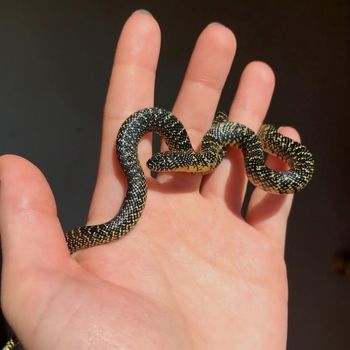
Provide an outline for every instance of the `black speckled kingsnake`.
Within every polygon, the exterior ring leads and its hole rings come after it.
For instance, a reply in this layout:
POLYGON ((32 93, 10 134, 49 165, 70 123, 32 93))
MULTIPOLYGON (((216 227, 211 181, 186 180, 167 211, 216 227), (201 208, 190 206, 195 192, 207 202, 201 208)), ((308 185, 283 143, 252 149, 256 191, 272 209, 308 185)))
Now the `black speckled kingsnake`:
MULTIPOLYGON (((203 138, 199 153, 193 150, 189 137, 182 123, 170 112, 161 108, 154 107, 140 110, 134 113, 125 120, 119 130, 116 141, 116 149, 120 164, 128 183, 127 191, 122 205, 118 213, 112 220, 99 225, 80 227, 72 230, 64 235, 71 253, 81 249, 111 242, 124 236, 135 226, 144 209, 147 193, 147 183, 138 158, 137 147, 140 140, 146 132, 154 132, 160 135, 165 141, 170 150, 156 154, 146 163, 152 171, 171 171, 188 172, 196 174, 205 174, 215 169, 220 163, 224 157, 228 146, 237 146, 243 151, 247 176, 254 185, 268 192, 279 194, 292 193, 299 191, 304 188, 311 179, 314 169, 314 161, 312 155, 305 146, 282 135, 271 125, 263 125, 257 135, 247 127, 239 123, 228 121, 226 115, 220 112, 215 116, 212 126, 203 138), (287 171, 278 171, 268 168, 265 164, 264 152, 272 154, 286 162, 291 168, 287 171)), ((11 339, 3 349, 8 350, 14 349, 16 341, 11 339)))
POLYGON ((72 253, 80 249, 107 243, 123 236, 135 226, 142 213, 145 204, 147 192, 147 183, 138 158, 137 147, 142 136, 148 132, 158 133, 165 141, 170 151, 155 154, 147 163, 148 167, 154 171, 176 171, 196 173, 207 173, 213 170, 222 160, 228 145, 237 146, 243 151, 247 174, 250 181, 255 185, 269 192, 280 194, 296 192, 304 188, 311 178, 313 171, 314 162, 311 154, 306 147, 278 133, 272 125, 263 125, 258 134, 241 124, 228 121, 226 114, 218 113, 214 119, 212 126, 203 138, 200 152, 195 152, 192 147, 186 130, 181 122, 170 112, 160 108, 155 107, 143 109, 134 113, 126 119, 119 130, 116 141, 116 148, 120 164, 128 183, 128 187, 124 201, 118 213, 112 220, 103 224, 76 228, 66 234, 67 245, 72 253), (269 168, 265 165, 264 151, 273 154, 287 162, 290 167, 289 171, 276 171, 269 168))

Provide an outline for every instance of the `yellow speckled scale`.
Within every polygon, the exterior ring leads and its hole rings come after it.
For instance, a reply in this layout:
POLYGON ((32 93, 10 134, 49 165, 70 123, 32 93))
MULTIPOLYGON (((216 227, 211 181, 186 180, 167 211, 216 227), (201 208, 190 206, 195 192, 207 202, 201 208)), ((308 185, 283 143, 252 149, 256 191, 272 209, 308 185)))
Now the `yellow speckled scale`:
POLYGON ((11 340, 10 338, 2 349, 3 350, 11 350, 15 349, 18 344, 19 346, 19 343, 13 338, 11 338, 11 340))
MULTIPOLYGON (((314 169, 314 159, 306 147, 278 133, 272 125, 263 125, 258 134, 241 124, 228 121, 227 115, 221 112, 215 116, 212 126, 203 138, 200 151, 196 153, 192 147, 187 133, 181 122, 170 112, 160 108, 155 107, 143 109, 134 113, 125 120, 118 133, 116 141, 116 149, 120 164, 128 183, 127 191, 122 205, 119 211, 113 219, 103 224, 76 228, 64 234, 71 254, 78 250, 111 242, 124 236, 136 225, 144 209, 147 193, 147 183, 137 155, 137 147, 140 140, 146 132, 156 132, 166 141, 169 151, 156 154, 146 163, 152 171, 169 171, 188 172, 196 174, 203 174, 213 171, 224 158, 228 146, 236 146, 242 150, 245 161, 247 176, 252 183, 266 191, 278 194, 297 192, 304 188, 311 179, 314 169), (264 152, 272 154, 287 162, 290 168, 288 171, 276 171, 269 168, 265 165, 264 152)), ((11 338, 2 350, 12 350, 17 346, 18 342, 11 338)))
POLYGON ((309 150, 303 145, 281 134, 271 125, 263 125, 257 135, 247 127, 239 123, 229 121, 221 111, 215 119, 212 126, 203 138, 200 151, 196 152, 191 148, 185 152, 172 150, 155 154, 147 163, 148 167, 155 172, 165 171, 199 173, 205 174, 214 170, 220 163, 224 157, 228 146, 237 146, 243 151, 247 176, 254 185, 270 193, 281 194, 294 193, 304 188, 311 179, 314 169, 314 160, 309 150), (266 166, 264 152, 274 155, 286 162, 291 168, 287 171, 279 171, 273 170, 266 166))

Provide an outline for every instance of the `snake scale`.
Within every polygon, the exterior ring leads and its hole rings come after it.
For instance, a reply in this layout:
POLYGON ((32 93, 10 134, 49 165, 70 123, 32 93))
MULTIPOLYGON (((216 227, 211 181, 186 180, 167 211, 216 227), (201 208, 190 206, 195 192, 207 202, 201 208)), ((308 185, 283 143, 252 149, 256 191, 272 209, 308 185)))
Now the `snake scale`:
MULTIPOLYGON (((221 112, 216 115, 210 128, 203 138, 200 151, 196 152, 193 148, 186 130, 181 122, 170 112, 162 108, 154 107, 140 110, 134 113, 125 120, 119 130, 116 141, 116 149, 120 164, 128 183, 127 191, 120 210, 114 218, 103 224, 76 228, 66 233, 65 236, 70 252, 111 242, 124 236, 135 226, 139 219, 145 206, 147 191, 147 182, 138 158, 137 148, 140 140, 146 133, 151 132, 159 134, 165 141, 170 151, 157 153, 147 162, 147 166, 153 171, 158 172, 162 171, 189 172, 195 174, 205 174, 214 170, 220 163, 224 157, 228 146, 236 146, 242 150, 248 179, 256 186, 268 192, 279 194, 294 193, 304 188, 311 179, 314 169, 314 161, 311 153, 305 146, 289 138, 282 135, 271 125, 263 125, 257 135, 248 127, 236 122, 228 121, 227 115, 221 112), (265 153, 273 154, 287 163, 290 168, 286 171, 279 171, 271 169, 265 165, 265 153)), ((15 348, 17 341, 12 338, 2 350, 10 350, 15 348)))

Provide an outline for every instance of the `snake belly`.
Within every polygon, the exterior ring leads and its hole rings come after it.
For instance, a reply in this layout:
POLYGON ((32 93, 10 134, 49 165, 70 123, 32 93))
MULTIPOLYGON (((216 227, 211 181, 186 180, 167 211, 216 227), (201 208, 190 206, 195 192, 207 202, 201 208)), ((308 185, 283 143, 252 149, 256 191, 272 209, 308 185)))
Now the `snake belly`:
POLYGON ((147 194, 147 184, 144 173, 138 159, 137 147, 140 140, 147 132, 154 132, 160 135, 165 141, 170 150, 179 151, 186 151, 192 148, 188 135, 182 123, 170 112, 158 107, 146 108, 134 113, 126 119, 119 130, 116 141, 116 149, 120 164, 126 178, 128 186, 124 200, 120 209, 116 216, 111 220, 103 224, 80 227, 74 229, 66 233, 65 236, 70 252, 72 253, 80 249, 91 247, 107 243, 120 238, 126 234, 135 226, 141 215, 144 208, 147 194))
POLYGON ((166 171, 198 173, 209 173, 218 166, 224 157, 228 146, 235 146, 241 149, 243 153, 247 176, 251 183, 267 192, 278 194, 285 194, 297 192, 304 188, 311 179, 314 169, 314 161, 311 152, 303 145, 277 132, 276 127, 264 123, 257 135, 249 128, 239 123, 229 121, 221 111, 214 120, 212 126, 203 138, 199 152, 190 149, 185 152, 172 150, 155 154, 147 163, 148 167, 153 171, 158 172, 166 171), (274 155, 287 163, 290 169, 286 171, 273 170, 265 165, 265 152, 274 155))

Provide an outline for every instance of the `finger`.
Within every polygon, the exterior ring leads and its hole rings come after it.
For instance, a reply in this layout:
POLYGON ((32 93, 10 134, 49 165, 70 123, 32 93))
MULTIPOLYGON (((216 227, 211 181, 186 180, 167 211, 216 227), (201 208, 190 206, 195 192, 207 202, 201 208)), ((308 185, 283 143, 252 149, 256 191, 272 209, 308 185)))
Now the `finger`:
MULTIPOLYGON (((256 131, 260 128, 268 109, 274 88, 275 81, 273 72, 269 66, 262 62, 255 61, 248 64, 242 73, 238 88, 229 112, 229 120, 241 123, 256 131)), ((241 215, 241 209, 246 189, 247 181, 244 164, 243 157, 240 151, 236 149, 230 148, 225 158, 215 171, 204 178, 201 191, 202 195, 208 198, 222 201, 237 215, 241 215)))
MULTIPOLYGON (((89 214, 88 220, 90 224, 103 222, 109 219, 114 215, 122 200, 125 186, 121 170, 115 154, 115 142, 118 129, 124 120, 135 111, 145 107, 153 106, 154 96, 155 73, 158 60, 160 45, 160 32, 158 24, 153 17, 144 11, 137 11, 126 21, 119 39, 109 85, 104 112, 100 160, 97 181, 89 214)), ((151 136, 149 136, 140 142, 139 149, 140 160, 143 165, 151 155, 151 136)))
MULTIPOLYGON (((173 108, 173 112, 183 123, 189 134, 194 149, 198 147, 205 132, 210 128, 217 106, 224 85, 232 63, 236 48, 236 40, 231 30, 224 26, 218 23, 212 23, 205 28, 200 35, 196 43, 180 90, 173 108)), ((185 174, 177 174, 176 179, 181 182, 185 176, 188 180, 193 181, 195 187, 198 188, 201 180, 200 176, 188 176, 185 174)))
MULTIPOLYGON (((246 218, 246 221, 260 231, 267 235, 273 243, 277 245, 281 252, 283 254, 285 241, 285 234, 288 216, 292 205, 293 195, 276 195, 267 193, 257 188, 253 192, 249 202, 246 218)), ((267 158, 266 164, 273 169, 280 170, 287 170, 288 166, 283 162, 275 157, 269 156, 267 158)), ((282 134, 295 140, 296 141, 300 142, 300 138, 296 130, 288 127, 282 127, 278 129, 282 134)))
POLYGON ((40 284, 36 277, 39 274, 45 272, 49 275, 54 271, 66 271, 72 262, 56 212, 56 207, 52 193, 42 173, 33 165, 20 157, 12 156, 1 156, 0 161, 0 179, 1 183, 0 194, 0 220, 1 242, 3 258, 2 273, 2 304, 5 314, 11 322, 19 312, 19 308, 25 304, 29 291, 39 294, 40 284))

